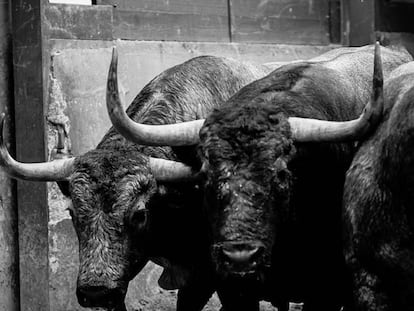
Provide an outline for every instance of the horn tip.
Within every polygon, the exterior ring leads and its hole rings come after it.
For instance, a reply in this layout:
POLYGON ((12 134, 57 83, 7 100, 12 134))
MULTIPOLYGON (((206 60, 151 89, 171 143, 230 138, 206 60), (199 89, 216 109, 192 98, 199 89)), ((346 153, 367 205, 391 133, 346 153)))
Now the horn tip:
POLYGON ((375 45, 374 58, 374 79, 378 80, 379 81, 383 79, 382 66, 380 45, 379 41, 376 41, 375 45))
POLYGON ((114 44, 112 51, 112 62, 116 62, 118 58, 118 55, 117 48, 114 44))
POLYGON ((375 50, 374 52, 376 55, 380 53, 380 50, 381 46, 379 41, 376 41, 375 44, 375 50))
POLYGON ((0 121, 2 127, 5 121, 6 114, 3 112, 0 114, 0 121))

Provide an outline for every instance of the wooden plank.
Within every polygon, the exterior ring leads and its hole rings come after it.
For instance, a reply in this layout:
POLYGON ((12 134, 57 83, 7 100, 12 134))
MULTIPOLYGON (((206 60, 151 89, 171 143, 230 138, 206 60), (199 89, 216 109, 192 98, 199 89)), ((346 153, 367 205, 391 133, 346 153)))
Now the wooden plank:
POLYGON ((48 36, 52 39, 71 39, 94 40, 112 40, 112 6, 88 6, 76 5, 54 4, 48 4, 45 9, 45 22, 49 33, 48 36))
POLYGON ((187 14, 174 13, 174 14, 169 13, 137 12, 126 10, 122 10, 114 9, 114 37, 117 38, 133 40, 164 41, 203 41, 224 42, 229 41, 229 37, 227 27, 227 17, 217 16, 206 16, 187 14))
MULTIPOLYGON (((46 151, 44 119, 43 111, 45 95, 43 68, 42 41, 42 10, 47 0, 21 0, 12 2, 13 48, 13 63, 15 108, 16 142, 16 155, 18 160, 26 162, 46 161, 46 151)), ((49 276, 48 253, 48 211, 46 187, 46 183, 18 182, 17 190, 18 200, 19 260, 20 288, 20 307, 21 311, 49 310, 49 276)))
POLYGON ((163 13, 189 13, 209 16, 210 15, 221 15, 226 16, 227 4, 227 0, 211 0, 207 1, 203 0, 142 0, 138 1, 134 0, 97 0, 97 5, 110 5, 115 6, 119 9, 140 11, 147 12, 151 11, 163 13))
POLYGON ((92 5, 92 1, 90 0, 49 0, 49 3, 58 3, 73 4, 90 5, 92 5))
POLYGON ((329 3, 329 25, 330 43, 340 43, 341 41, 341 1, 339 0, 330 0, 329 3))
POLYGON ((135 40, 157 40, 180 41, 208 41, 229 42, 227 5, 227 0, 213 0, 209 1, 199 0, 172 0, 168 1, 156 0, 152 1, 148 0, 141 1, 129 0, 119 2, 114 0, 98 0, 98 4, 111 4, 115 6, 114 11, 114 37, 117 38, 135 40))
POLYGON ((394 3, 405 3, 414 4, 414 0, 389 0, 389 2, 394 3))
POLYGON ((293 0, 269 0, 265 1, 247 0, 230 0, 231 34, 233 41, 238 42, 284 43, 289 44, 329 44, 329 22, 328 18, 329 8, 327 1, 293 0))
POLYGON ((406 3, 396 2, 395 1, 391 2, 385 0, 381 0, 376 3, 376 30, 384 32, 403 32, 414 33, 414 25, 413 21, 414 11, 414 1, 406 1, 406 3))
POLYGON ((375 1, 342 1, 343 21, 343 44, 351 46, 359 46, 371 43, 375 40, 375 1))

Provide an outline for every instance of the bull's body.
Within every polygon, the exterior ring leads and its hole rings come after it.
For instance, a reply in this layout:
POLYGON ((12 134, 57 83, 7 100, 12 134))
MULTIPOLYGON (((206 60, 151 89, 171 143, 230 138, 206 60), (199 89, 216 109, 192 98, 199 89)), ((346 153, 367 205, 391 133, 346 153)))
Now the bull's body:
POLYGON ((356 310, 373 311, 414 310, 414 143, 414 62, 398 67, 385 82, 385 109, 384 120, 373 135, 363 143, 355 156, 351 166, 347 173, 344 194, 345 250, 347 263, 352 272, 356 310))
MULTIPOLYGON (((80 263, 77 292, 79 301, 83 306, 122 306, 128 283, 150 259, 166 267, 159 284, 168 289, 179 288, 178 310, 197 310, 202 308, 213 292, 208 264, 207 243, 203 242, 205 232, 200 214, 201 194, 194 183, 157 184, 148 163, 150 157, 181 161, 197 165, 195 154, 190 148, 152 147, 142 146, 129 142, 112 128, 94 150, 76 158, 74 171, 69 178, 69 195, 73 201, 72 218, 79 239, 80 263)), ((217 57, 204 56, 196 58, 165 71, 150 82, 137 96, 127 111, 133 120, 148 124, 164 124, 175 123, 203 118, 208 113, 246 84, 270 72, 269 68, 217 57)))
MULTIPOLYGON (((341 240, 341 202, 344 177, 353 155, 353 144, 315 143, 296 143, 292 141, 288 117, 298 117, 337 121, 355 119, 370 100, 372 91, 373 55, 372 46, 354 49, 338 49, 309 62, 303 62, 283 66, 265 77, 246 86, 208 117, 201 132, 201 141, 207 177, 206 192, 214 246, 213 260, 223 280, 220 286, 220 293, 228 310, 244 308, 257 309, 257 300, 266 299, 278 305, 287 301, 297 300, 304 301, 306 310, 338 310, 346 301, 348 281, 346 277, 341 240), (243 268, 241 262, 247 258, 251 261, 243 268)), ((382 48, 384 76, 397 66, 410 60, 409 55, 382 48)))

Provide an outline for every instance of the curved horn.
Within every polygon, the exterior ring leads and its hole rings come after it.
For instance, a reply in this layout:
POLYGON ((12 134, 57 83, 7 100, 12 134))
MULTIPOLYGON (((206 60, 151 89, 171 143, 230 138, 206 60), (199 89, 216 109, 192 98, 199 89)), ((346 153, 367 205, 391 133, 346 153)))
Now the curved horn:
POLYGON ((197 173, 192 170, 192 168, 180 162, 150 157, 150 165, 152 172, 154 176, 157 181, 161 181, 168 182, 182 180, 189 180, 193 179, 197 177, 197 173))
POLYGON ((0 166, 12 177, 19 179, 37 181, 54 181, 65 180, 73 171, 73 165, 75 158, 63 159, 41 163, 24 163, 18 162, 11 157, 4 143, 3 134, 3 130, 5 119, 5 115, 3 112, 0 116, 0 166))
POLYGON ((373 86, 373 91, 371 99, 358 119, 344 122, 340 122, 319 120, 293 117, 289 118, 292 134, 292 140, 300 142, 337 142, 361 139, 370 132, 375 129, 381 119, 383 111, 383 76, 379 42, 376 42, 375 47, 373 86))
POLYGON ((118 57, 116 47, 114 47, 108 76, 107 87, 107 98, 106 100, 108 113, 112 123, 116 130, 123 136, 129 140, 142 145, 159 146, 180 146, 197 144, 199 140, 199 131, 205 120, 197 120, 175 124, 159 125, 150 125, 138 123, 129 118, 123 108, 119 95, 117 77, 117 67, 118 57))

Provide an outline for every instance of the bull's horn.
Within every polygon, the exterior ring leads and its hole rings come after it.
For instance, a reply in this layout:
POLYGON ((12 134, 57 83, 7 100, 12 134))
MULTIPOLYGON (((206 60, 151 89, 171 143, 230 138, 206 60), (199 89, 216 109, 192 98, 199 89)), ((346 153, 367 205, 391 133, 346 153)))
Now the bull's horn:
POLYGON ((383 111, 383 76, 379 42, 376 42, 375 48, 373 86, 373 91, 371 100, 367 105, 359 118, 355 120, 343 122, 339 122, 300 118, 293 117, 289 118, 292 134, 292 140, 300 142, 336 142, 363 139, 369 132, 375 129, 381 119, 383 111))
POLYGON ((55 181, 66 180, 69 175, 73 172, 74 162, 75 158, 63 159, 41 163, 24 163, 18 162, 11 157, 4 143, 3 134, 3 130, 5 119, 5 115, 3 112, 0 116, 0 166, 12 177, 19 179, 37 181, 55 181))
POLYGON ((205 120, 198 120, 175 124, 159 125, 150 125, 137 123, 129 118, 124 109, 119 96, 117 77, 117 66, 118 58, 115 46, 113 50, 111 63, 108 76, 107 87, 107 97, 106 101, 109 116, 114 127, 124 137, 133 142, 144 145, 157 146, 180 146, 197 144, 199 140, 199 131, 205 120))
POLYGON ((173 161, 164 159, 150 157, 150 166, 153 174, 156 180, 159 181, 166 182, 190 180, 196 178, 197 176, 196 172, 193 171, 192 168, 180 162, 173 161))

